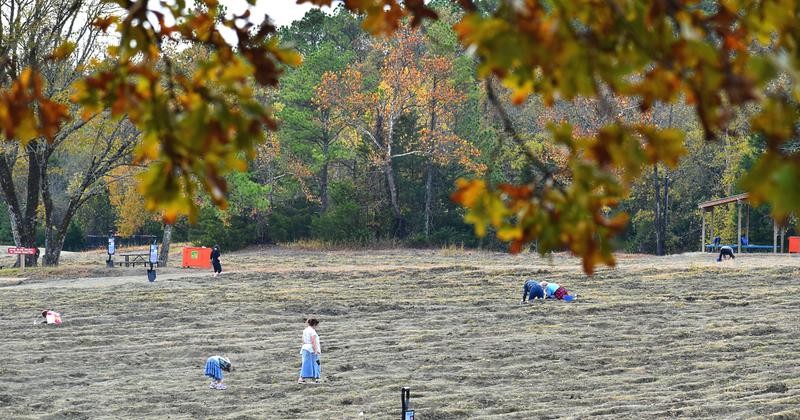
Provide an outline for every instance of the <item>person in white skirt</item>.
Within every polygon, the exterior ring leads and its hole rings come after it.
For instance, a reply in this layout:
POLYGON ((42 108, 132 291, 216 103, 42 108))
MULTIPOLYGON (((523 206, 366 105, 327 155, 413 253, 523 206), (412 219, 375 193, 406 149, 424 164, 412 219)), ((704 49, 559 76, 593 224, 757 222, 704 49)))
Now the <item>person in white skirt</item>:
POLYGON ((320 383, 320 362, 319 357, 321 353, 320 341, 317 333, 316 328, 319 323, 318 319, 310 318, 305 321, 307 326, 303 332, 303 342, 300 353, 302 361, 299 376, 298 383, 306 383, 306 380, 313 380, 313 383, 320 383))

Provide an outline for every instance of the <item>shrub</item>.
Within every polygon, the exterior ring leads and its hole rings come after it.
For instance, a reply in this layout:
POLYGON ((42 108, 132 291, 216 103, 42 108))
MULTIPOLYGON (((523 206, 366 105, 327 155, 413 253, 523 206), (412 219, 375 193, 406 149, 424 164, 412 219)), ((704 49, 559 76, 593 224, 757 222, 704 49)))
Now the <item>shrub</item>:
POLYGON ((11 244, 14 242, 12 233, 11 228, 10 219, 7 210, 4 209, 0 214, 0 241, 4 244, 11 244))
POLYGON ((195 246, 212 246, 217 244, 225 250, 234 250, 243 248, 252 243, 255 237, 255 230, 251 225, 252 221, 245 217, 237 215, 230 216, 225 222, 213 208, 205 207, 200 210, 197 224, 189 229, 189 239, 195 246))
POLYGON ((505 245, 496 239, 494 235, 488 236, 481 239, 473 234, 472 227, 462 223, 462 226, 446 226, 433 230, 427 238, 423 233, 414 234, 407 242, 409 246, 416 247, 446 247, 453 246, 480 247, 488 249, 494 249, 498 248, 502 249, 505 245))
POLYGON ((267 219, 267 237, 270 242, 292 242, 303 239, 309 238, 311 234, 312 209, 307 200, 301 198, 294 200, 274 209, 267 219))
POLYGON ((654 220, 655 218, 653 210, 639 210, 633 217, 629 226, 630 232, 629 238, 624 247, 625 251, 637 253, 655 253, 654 226, 654 220))
POLYGON ((371 238, 371 234, 364 221, 364 218, 357 204, 353 202, 344 202, 332 206, 329 211, 312 219, 311 230, 313 237, 325 241, 333 242, 362 243, 368 242, 371 238))
POLYGON ((85 242, 84 232, 76 222, 71 222, 65 235, 63 247, 64 251, 80 251, 84 250, 86 245, 85 242))

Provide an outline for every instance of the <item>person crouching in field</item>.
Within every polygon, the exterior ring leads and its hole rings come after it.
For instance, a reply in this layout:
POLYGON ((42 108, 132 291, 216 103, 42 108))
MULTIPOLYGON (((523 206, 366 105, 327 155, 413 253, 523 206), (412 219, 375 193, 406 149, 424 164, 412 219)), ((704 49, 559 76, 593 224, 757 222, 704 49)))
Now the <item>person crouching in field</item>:
POLYGON ((57 312, 50 310, 44 310, 41 314, 44 319, 43 323, 48 324, 61 325, 62 322, 61 315, 57 312))
POLYGON ((726 245, 721 247, 719 256, 717 260, 718 262, 722 261, 723 258, 726 259, 728 258, 735 259, 735 258, 732 247, 726 245))
POLYGON ((532 301, 536 298, 540 299, 544 299, 544 291, 539 282, 532 279, 525 281, 523 288, 523 292, 522 299, 521 303, 525 303, 527 298, 528 301, 532 301))
POLYGON ((314 318, 310 318, 305 321, 307 326, 303 332, 303 342, 300 353, 302 360, 298 383, 306 383, 306 379, 311 379, 316 383, 320 383, 320 363, 319 356, 321 352, 319 337, 315 329, 320 322, 314 318))
POLYGON ((539 284, 545 293, 545 297, 548 299, 554 299, 568 301, 572 301, 575 297, 574 295, 570 295, 566 288, 556 283, 543 281, 539 284))
POLYGON ((214 245, 210 256, 213 267, 214 273, 213 277, 217 277, 222 271, 220 260, 220 253, 218 245, 214 245))
POLYGON ((208 388, 222 390, 227 388, 223 381, 223 376, 222 371, 231 372, 233 368, 229 359, 219 356, 212 356, 207 359, 205 366, 205 376, 211 377, 212 381, 208 388))

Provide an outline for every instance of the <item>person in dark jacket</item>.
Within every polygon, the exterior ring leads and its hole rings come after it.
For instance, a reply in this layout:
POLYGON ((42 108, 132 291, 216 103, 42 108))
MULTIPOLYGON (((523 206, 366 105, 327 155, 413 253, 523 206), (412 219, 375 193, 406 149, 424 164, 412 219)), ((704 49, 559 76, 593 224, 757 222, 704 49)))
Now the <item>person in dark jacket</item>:
POLYGON ((525 303, 527 300, 531 302, 536 298, 541 299, 545 299, 544 291, 540 285, 536 280, 531 279, 526 281, 523 287, 522 303, 525 303))
POLYGON ((215 245, 212 250, 211 255, 211 260, 214 272, 214 277, 218 276, 222 271, 220 260, 220 255, 219 246, 215 245))
POLYGON ((726 245, 721 247, 719 256, 717 260, 719 262, 723 260, 724 259, 729 259, 727 258, 735 259, 735 258, 732 247, 726 245))

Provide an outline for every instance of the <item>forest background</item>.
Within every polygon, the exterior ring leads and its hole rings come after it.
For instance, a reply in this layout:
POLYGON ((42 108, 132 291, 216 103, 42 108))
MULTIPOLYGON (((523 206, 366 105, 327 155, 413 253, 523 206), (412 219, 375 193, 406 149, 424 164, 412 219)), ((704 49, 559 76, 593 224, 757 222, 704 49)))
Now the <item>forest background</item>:
MULTIPOLYGON (((386 40, 364 33, 361 20, 340 6, 328 14, 313 8, 304 18, 278 30, 283 43, 294 47, 303 55, 303 65, 286 69, 277 88, 257 92, 265 103, 272 103, 281 125, 258 150, 247 171, 227 175, 230 205, 223 210, 199 192, 200 211, 195 225, 181 217, 171 230, 171 239, 231 250, 251 245, 313 240, 339 246, 374 246, 381 243, 419 247, 459 246, 498 249, 506 247, 492 235, 477 237, 472 226, 464 222, 465 210, 451 200, 457 178, 483 176, 491 182, 519 184, 529 181, 528 164, 521 146, 510 139, 496 107, 491 103, 473 55, 462 49, 453 28, 461 12, 449 1, 433 1, 428 5, 439 13, 438 21, 426 21, 417 29, 404 29, 386 40)), ((43 226, 61 226, 64 250, 81 250, 92 245, 87 235, 105 236, 111 230, 120 236, 165 234, 161 214, 149 213, 132 177, 143 169, 132 161, 131 153, 140 141, 138 131, 126 122, 102 114, 69 127, 57 142, 19 146, 4 144, 4 158, 9 170, 0 174, 16 186, 19 196, 28 196, 37 246, 44 246, 48 235, 43 226), (32 200, 30 173, 41 174, 32 200)), ((742 192, 738 182, 767 147, 763 139, 749 133, 746 118, 736 119, 722 138, 709 143, 689 104, 657 105, 643 114, 636 105, 619 101, 617 118, 683 130, 687 153, 673 169, 657 165, 640 176, 619 209, 630 214, 630 220, 615 244, 618 250, 641 253, 674 253, 698 250, 701 224, 698 202, 742 192)), ((566 153, 545 140, 547 123, 569 122, 578 136, 596 132, 609 117, 595 98, 558 101, 549 109, 535 94, 520 105, 512 105, 504 94, 499 98, 526 146, 558 174, 565 171, 566 153)), ((79 41, 80 57, 51 69, 48 89, 69 92, 69 83, 81 76, 88 60, 104 41, 99 33, 79 41)), ((772 244, 772 224, 767 208, 750 209, 750 243, 772 244)), ((736 242, 735 205, 718 211, 713 230, 727 242, 736 242)), ((193 68, 194 60, 210 53, 202 46, 174 47, 169 53, 177 70, 193 68)), ((15 243, 7 210, 0 220, 0 242, 15 243)), ((495 10, 497 1, 475 2, 487 10, 495 10)))

